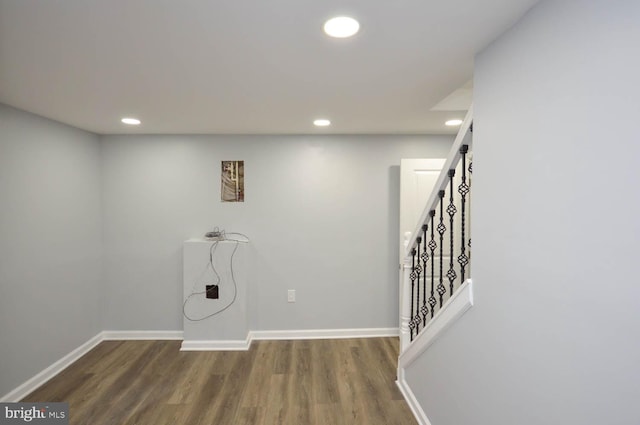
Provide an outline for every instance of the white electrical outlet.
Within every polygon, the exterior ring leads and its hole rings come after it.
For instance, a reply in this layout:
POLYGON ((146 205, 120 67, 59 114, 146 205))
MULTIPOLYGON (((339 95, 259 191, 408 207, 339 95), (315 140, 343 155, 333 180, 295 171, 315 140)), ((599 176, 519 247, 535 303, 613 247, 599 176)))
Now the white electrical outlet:
POLYGON ((295 290, 291 289, 289 290, 288 291, 288 297, 287 299, 289 303, 293 303, 296 301, 295 296, 295 290))

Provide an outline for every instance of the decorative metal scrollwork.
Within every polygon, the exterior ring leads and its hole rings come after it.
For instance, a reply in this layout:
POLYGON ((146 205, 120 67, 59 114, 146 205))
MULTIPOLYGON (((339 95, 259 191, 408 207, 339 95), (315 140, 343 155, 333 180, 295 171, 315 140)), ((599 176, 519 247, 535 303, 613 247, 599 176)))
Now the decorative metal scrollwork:
POLYGON ((443 304, 443 296, 446 292, 446 288, 444 287, 443 280, 444 271, 443 262, 444 255, 443 248, 444 234, 446 230, 446 227, 443 222, 444 218, 444 211, 443 213, 445 191, 440 189, 439 194, 440 202, 439 223, 437 228, 439 235, 439 252, 440 256, 439 261, 439 284, 436 291, 440 294, 439 300, 440 308, 443 304))
POLYGON ((412 316, 409 322, 410 334, 410 339, 413 340, 415 325, 413 314, 414 301, 415 287, 415 281, 417 277, 415 261, 416 257, 416 248, 411 250, 412 259, 412 263, 410 276, 411 284, 411 300, 410 315, 412 316))
POLYGON ((457 277, 457 275, 454 269, 452 268, 450 268, 447 273, 447 277, 451 283, 452 287, 453 285, 453 283, 457 277))
POLYGON ((462 171, 461 182, 458 187, 458 192, 461 196, 461 247, 460 245, 461 253, 457 259, 459 266, 460 264, 461 280, 461 285, 465 279, 465 269, 469 261, 469 259, 466 254, 465 239, 466 221, 466 216, 465 212, 466 206, 466 197, 470 190, 470 186, 466 183, 466 157, 468 150, 468 145, 463 145, 460 150, 462 163, 461 168, 462 171))
POLYGON ((450 242, 449 269, 447 273, 447 278, 449 279, 450 295, 451 297, 453 294, 454 286, 454 282, 457 276, 454 270, 453 254, 454 250, 454 216, 457 211, 457 209, 454 204, 454 200, 453 196, 454 192, 454 183, 455 169, 451 169, 448 173, 450 182, 449 195, 449 204, 447 208, 447 212, 449 216, 449 236, 450 242))
POLYGON ((430 236, 430 240, 428 244, 430 251, 432 259, 431 266, 431 284, 429 302, 431 313, 431 317, 435 316, 434 315, 434 309, 437 303, 436 299, 434 295, 435 285, 435 249, 437 248, 437 244, 434 237, 434 218, 436 211, 434 210, 429 211, 431 231, 430 236))
POLYGON ((423 269, 422 296, 422 307, 420 308, 420 312, 422 315, 422 322, 424 327, 426 324, 426 318, 428 313, 428 309, 426 305, 427 295, 427 264, 430 257, 427 251, 427 235, 428 227, 427 223, 422 225, 423 236, 422 236, 424 243, 423 248, 423 252, 421 256, 423 263, 423 269))

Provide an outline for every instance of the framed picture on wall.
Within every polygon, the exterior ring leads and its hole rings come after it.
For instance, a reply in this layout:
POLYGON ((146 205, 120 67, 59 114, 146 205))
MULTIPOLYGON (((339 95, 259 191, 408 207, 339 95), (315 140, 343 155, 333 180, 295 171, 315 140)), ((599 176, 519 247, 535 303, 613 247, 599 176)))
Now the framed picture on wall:
POLYGON ((244 202, 244 161, 222 161, 221 168, 221 202, 244 202))

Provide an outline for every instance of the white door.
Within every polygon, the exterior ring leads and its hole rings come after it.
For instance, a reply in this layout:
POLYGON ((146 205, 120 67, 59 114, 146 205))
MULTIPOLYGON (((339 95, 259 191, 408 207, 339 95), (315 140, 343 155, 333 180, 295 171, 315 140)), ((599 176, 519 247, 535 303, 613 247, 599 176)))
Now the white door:
POLYGON ((399 262, 403 263, 405 248, 405 242, 410 236, 417 226, 417 223, 424 210, 426 201, 429 197, 438 178, 445 161, 442 157, 437 159, 401 159, 400 174, 400 238, 399 242, 400 246, 400 255, 399 262))

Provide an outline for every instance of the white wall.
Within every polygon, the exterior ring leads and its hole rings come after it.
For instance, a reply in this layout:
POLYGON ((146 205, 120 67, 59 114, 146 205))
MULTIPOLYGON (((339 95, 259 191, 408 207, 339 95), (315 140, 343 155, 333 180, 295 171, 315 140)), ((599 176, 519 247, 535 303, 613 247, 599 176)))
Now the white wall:
POLYGON ((101 219, 100 150, 97 136, 5 106, 0 104, 0 398, 101 331, 100 298, 102 236, 101 219))
POLYGON ((476 116, 474 130, 473 276, 476 288, 475 307, 409 369, 408 380, 433 425, 557 425, 580 424, 634 425, 640 423, 640 285, 637 278, 640 205, 638 164, 640 141, 638 134, 640 5, 638 1, 544 1, 477 57, 474 90, 476 116))
POLYGON ((370 136, 108 136, 102 138, 105 218, 105 284, 109 288, 106 301, 106 329, 139 329, 178 330, 182 328, 181 302, 182 280, 182 241, 200 236, 214 227, 244 233, 250 237, 251 275, 257 294, 255 329, 272 330, 397 327, 397 289, 399 166, 401 157, 439 157, 447 155, 452 137, 370 136), (245 203, 220 203, 220 164, 221 160, 245 160, 245 203), (297 303, 287 304, 287 289, 297 290, 297 303))

